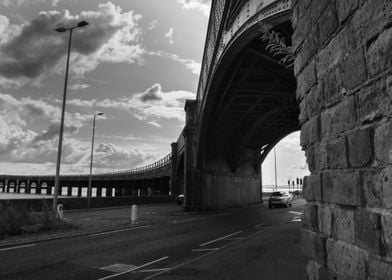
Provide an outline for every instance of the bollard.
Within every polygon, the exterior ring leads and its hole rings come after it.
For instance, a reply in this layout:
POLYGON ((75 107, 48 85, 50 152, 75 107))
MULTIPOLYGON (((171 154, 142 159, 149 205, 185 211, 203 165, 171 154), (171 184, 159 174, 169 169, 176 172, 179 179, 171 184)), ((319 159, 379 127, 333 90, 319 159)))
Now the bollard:
POLYGON ((63 210, 64 212, 63 208, 63 204, 58 204, 57 207, 57 214, 60 220, 64 219, 63 218, 63 210))
POLYGON ((134 224, 136 223, 137 219, 138 212, 137 207, 137 205, 135 204, 132 205, 131 214, 131 223, 134 224))

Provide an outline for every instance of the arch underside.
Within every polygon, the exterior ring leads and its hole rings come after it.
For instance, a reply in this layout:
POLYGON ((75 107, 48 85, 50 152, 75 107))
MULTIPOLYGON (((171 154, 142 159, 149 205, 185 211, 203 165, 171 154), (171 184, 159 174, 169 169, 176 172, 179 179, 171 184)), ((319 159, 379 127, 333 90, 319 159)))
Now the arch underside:
MULTIPOLYGON (((226 65, 222 59, 220 69, 215 72, 224 71, 223 75, 211 84, 207 102, 209 109, 206 111, 209 118, 203 123, 207 124, 202 137, 205 144, 204 165, 208 170, 208 162, 213 161, 215 157, 225 158, 232 172, 236 172, 239 167, 247 161, 256 157, 259 162, 265 158, 265 154, 281 139, 290 133, 299 129, 298 119, 299 109, 295 96, 296 85, 293 70, 287 67, 279 62, 280 57, 275 57, 266 49, 267 43, 258 36, 236 53, 234 57, 228 57, 226 65)), ((287 45, 291 45, 291 23, 287 21, 274 27, 286 40, 287 45)))

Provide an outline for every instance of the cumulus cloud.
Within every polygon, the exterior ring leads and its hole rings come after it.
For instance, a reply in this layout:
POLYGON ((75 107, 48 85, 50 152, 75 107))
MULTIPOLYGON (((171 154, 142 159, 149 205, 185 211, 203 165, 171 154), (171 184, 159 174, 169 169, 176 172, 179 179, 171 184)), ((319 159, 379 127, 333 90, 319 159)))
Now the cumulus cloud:
POLYGON ((191 92, 181 90, 164 92, 162 89, 160 84, 155 84, 143 92, 134 94, 130 97, 124 97, 112 100, 106 99, 95 102, 94 106, 112 108, 120 108, 128 111, 140 120, 148 120, 155 121, 162 118, 169 119, 177 119, 184 122, 184 105, 186 99, 195 99, 195 94, 191 92))
POLYGON ((178 62, 182 64, 194 74, 199 75, 200 73, 201 67, 201 63, 198 62, 192 59, 186 59, 182 58, 175 54, 167 52, 160 50, 156 51, 152 51, 148 52, 149 55, 162 57, 170 59, 173 61, 178 62))
POLYGON ((133 13, 133 11, 125 12, 119 7, 109 2, 105 4, 100 4, 97 11, 84 11, 77 15, 72 15, 68 10, 40 12, 36 18, 26 24, 18 25, 12 25, 4 15, 0 19, 0 30, 10 30, 0 36, 0 54, 3 59, 0 62, 0 81, 3 86, 19 86, 33 79, 41 79, 50 69, 58 72, 63 71, 65 55, 67 51, 68 33, 58 33, 53 30, 55 26, 72 26, 82 19, 88 21, 91 25, 78 29, 73 32, 72 42, 71 71, 80 76, 89 71, 94 70, 101 62, 114 63, 141 63, 144 50, 140 44, 141 29, 137 25, 141 17, 133 13))
POLYGON ((161 125, 160 124, 156 122, 151 121, 149 122, 147 123, 149 124, 157 127, 161 127, 161 125))
MULTIPOLYGON (((52 105, 42 99, 22 98, 18 99, 10 95, 0 93, 0 131, 0 156, 3 162, 26 163, 38 163, 55 162, 57 154, 57 145, 59 130, 60 108, 52 105), (39 132, 28 129, 33 121, 41 120, 48 125, 47 129, 39 132), (52 121, 55 119, 59 121, 52 121)), ((76 142, 68 137, 65 137, 63 146, 64 162, 70 162, 75 163, 85 154, 86 146, 76 142)), ((66 114, 64 130, 65 135, 75 134, 80 128, 91 121, 91 115, 73 114, 66 114)))
POLYGON ((178 3, 182 5, 183 8, 188 9, 197 9, 201 11, 205 16, 209 16, 210 9, 211 5, 211 0, 177 0, 178 3))
POLYGON ((170 44, 173 44, 174 42, 173 37, 174 33, 174 29, 172 28, 170 28, 168 32, 163 36, 168 39, 170 44))
POLYGON ((90 85, 85 83, 74 83, 76 84, 71 84, 71 85, 67 87, 71 90, 72 90, 76 91, 85 89, 90 87, 90 85))
POLYGON ((153 162, 159 158, 154 154, 137 149, 132 150, 128 150, 110 143, 102 143, 95 149, 94 156, 94 166, 98 168, 107 168, 109 165, 113 170, 124 169, 124 167, 129 166, 129 168, 146 165, 147 164, 153 162))
POLYGON ((157 20, 153 20, 150 24, 148 28, 146 29, 149 31, 150 31, 156 28, 156 27, 158 23, 158 21, 157 20))

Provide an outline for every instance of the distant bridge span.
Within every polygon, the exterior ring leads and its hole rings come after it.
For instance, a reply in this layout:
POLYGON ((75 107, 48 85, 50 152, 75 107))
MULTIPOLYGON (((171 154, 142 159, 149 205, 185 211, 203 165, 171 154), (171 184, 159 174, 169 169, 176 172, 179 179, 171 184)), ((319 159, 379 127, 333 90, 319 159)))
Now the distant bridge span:
MULTIPOLYGON (((92 187, 96 197, 107 196, 119 196, 138 195, 142 196, 158 194, 164 194, 168 195, 170 191, 171 161, 171 153, 162 159, 156 162, 146 166, 133 169, 92 175, 92 187), (104 189, 106 193, 102 193, 104 189)), ((0 191, 4 192, 25 193, 52 194, 54 189, 55 175, 0 175, 0 191)), ((87 193, 89 178, 88 174, 73 174, 60 176, 60 195, 75 196, 82 196, 87 193), (65 192, 61 193, 62 189, 65 192)))

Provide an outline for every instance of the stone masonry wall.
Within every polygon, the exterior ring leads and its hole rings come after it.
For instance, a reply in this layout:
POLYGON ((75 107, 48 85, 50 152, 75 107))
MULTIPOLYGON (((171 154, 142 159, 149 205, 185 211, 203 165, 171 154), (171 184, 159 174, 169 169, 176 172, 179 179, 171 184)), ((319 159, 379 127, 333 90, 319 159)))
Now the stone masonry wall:
POLYGON ((293 25, 294 29, 293 46, 296 55, 295 66, 295 74, 297 78, 297 98, 300 104, 301 144, 306 153, 308 165, 312 175, 305 178, 304 195, 308 202, 304 213, 303 248, 308 258, 307 271, 309 279, 392 279, 392 0, 293 0, 293 25))

